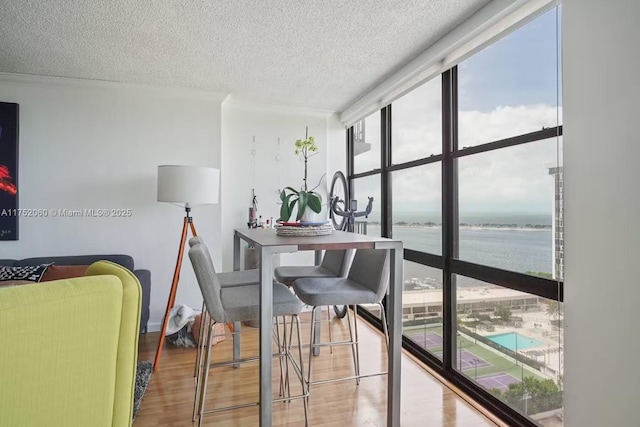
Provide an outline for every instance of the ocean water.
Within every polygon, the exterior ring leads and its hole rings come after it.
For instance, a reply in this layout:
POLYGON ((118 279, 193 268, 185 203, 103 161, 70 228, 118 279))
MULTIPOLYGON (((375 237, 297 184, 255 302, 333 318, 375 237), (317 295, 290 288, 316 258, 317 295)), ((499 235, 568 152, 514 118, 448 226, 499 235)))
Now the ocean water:
MULTIPOLYGON (((538 272, 551 273, 553 268, 553 240, 550 215, 524 214, 496 214, 484 213, 460 215, 460 222, 459 235, 459 259, 471 262, 517 272, 538 272)), ((403 241, 405 248, 412 249, 438 255, 442 254, 442 230, 436 217, 429 218, 424 215, 417 217, 415 215, 394 213, 393 237, 403 241), (419 225, 430 221, 437 225, 419 225)), ((407 262, 405 266, 405 278, 423 278, 427 274, 441 283, 438 271, 407 262)), ((368 226, 368 234, 380 234, 380 225, 371 222, 368 226)), ((462 286, 472 286, 478 283, 471 280, 460 279, 458 283, 462 286)))
MULTIPOLYGON (((472 226, 484 226, 491 224, 505 226, 509 225, 521 227, 526 227, 527 225, 538 226, 546 226, 551 227, 552 219, 551 214, 524 212, 461 212, 459 216, 459 223, 472 226)), ((430 211, 417 212, 413 211, 393 211, 393 220, 394 224, 402 223, 413 224, 423 224, 429 222, 437 224, 441 224, 442 220, 440 212, 430 211)), ((381 221, 378 215, 374 212, 369 218, 369 222, 373 223, 381 221)))

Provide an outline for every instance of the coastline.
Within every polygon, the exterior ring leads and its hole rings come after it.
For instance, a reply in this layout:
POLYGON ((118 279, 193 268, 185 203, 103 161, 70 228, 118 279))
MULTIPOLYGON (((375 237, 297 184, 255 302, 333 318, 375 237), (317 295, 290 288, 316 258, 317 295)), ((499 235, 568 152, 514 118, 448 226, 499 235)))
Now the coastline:
MULTIPOLYGON (((491 223, 477 224, 459 223, 459 229, 476 230, 494 230, 517 231, 552 231, 552 225, 524 224, 526 225, 512 224, 495 224, 491 223)), ((414 229, 440 229, 442 228, 441 224, 432 222, 420 223, 409 223, 401 221, 392 224, 394 227, 414 229)), ((368 226, 380 227, 380 223, 376 221, 374 222, 367 222, 368 226)))

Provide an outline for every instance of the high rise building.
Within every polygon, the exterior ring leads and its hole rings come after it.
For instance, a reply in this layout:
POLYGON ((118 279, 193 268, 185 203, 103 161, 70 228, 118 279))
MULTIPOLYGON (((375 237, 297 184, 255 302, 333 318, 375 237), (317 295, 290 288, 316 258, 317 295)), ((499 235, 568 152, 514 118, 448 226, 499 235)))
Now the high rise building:
POLYGON ((564 227, 563 208, 563 166, 559 166, 549 168, 549 174, 554 176, 554 185, 555 189, 554 196, 554 205, 552 223, 553 245, 552 270, 554 279, 563 280, 564 270, 564 250, 563 231, 564 227))

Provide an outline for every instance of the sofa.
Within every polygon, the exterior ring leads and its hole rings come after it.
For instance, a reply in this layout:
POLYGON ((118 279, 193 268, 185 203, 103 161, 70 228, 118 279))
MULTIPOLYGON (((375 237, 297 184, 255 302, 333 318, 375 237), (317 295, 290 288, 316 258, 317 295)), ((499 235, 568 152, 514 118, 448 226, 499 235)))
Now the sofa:
POLYGON ((106 260, 122 266, 133 272, 140 283, 142 291, 142 299, 140 321, 140 333, 146 333, 150 312, 149 313, 150 295, 151 279, 149 270, 134 268, 134 261, 132 257, 128 255, 116 254, 108 255, 90 255, 68 256, 55 256, 45 257, 27 258, 19 260, 9 259, 0 259, 0 266, 11 266, 18 267, 53 263, 57 266, 88 265, 92 264, 97 261, 106 260))
POLYGON ((29 427, 46 426, 72 426, 119 427, 131 425, 135 387, 141 298, 141 288, 137 279, 130 271, 113 262, 99 261, 89 266, 84 277, 52 281, 46 285, 38 283, 0 287, 0 360, 0 425, 29 427))

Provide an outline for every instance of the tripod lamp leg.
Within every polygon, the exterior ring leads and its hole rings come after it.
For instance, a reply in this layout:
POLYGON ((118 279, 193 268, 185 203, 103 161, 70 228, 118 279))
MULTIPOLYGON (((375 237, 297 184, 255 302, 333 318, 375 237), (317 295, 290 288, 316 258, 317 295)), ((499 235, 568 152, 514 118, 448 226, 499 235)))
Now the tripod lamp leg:
POLYGON ((154 372, 159 365, 159 363, 164 342, 166 329, 169 318, 170 311, 174 306, 177 290, 182 263, 187 233, 188 224, 191 224, 191 229, 195 236, 195 229, 192 222, 189 221, 187 216, 184 219, 178 255, 173 277, 171 288, 163 321, 162 326, 160 331, 160 335, 153 366, 154 372))

